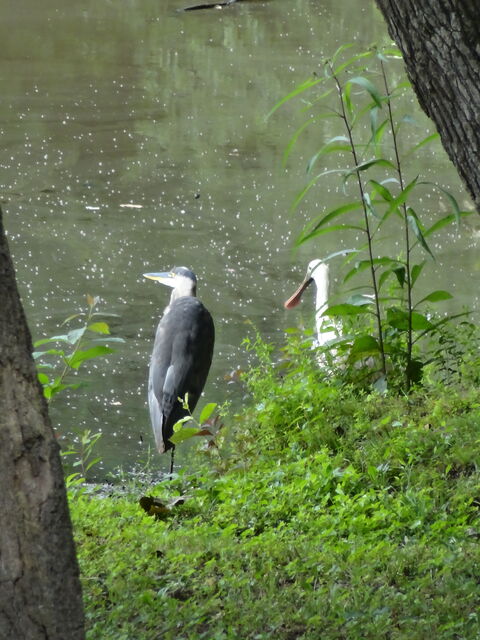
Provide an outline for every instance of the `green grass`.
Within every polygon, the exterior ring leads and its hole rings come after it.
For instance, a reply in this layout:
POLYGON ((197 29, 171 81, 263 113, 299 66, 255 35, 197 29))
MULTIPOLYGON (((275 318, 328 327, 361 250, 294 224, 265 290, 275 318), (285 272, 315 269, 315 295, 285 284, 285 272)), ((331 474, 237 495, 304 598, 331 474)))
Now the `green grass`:
POLYGON ((218 451, 198 454, 198 469, 147 491, 167 500, 176 495, 189 495, 184 504, 173 508, 170 517, 159 521, 145 514, 137 504, 143 488, 132 483, 126 493, 114 490, 108 498, 79 493, 71 494, 71 506, 83 582, 89 640, 276 639, 473 639, 480 638, 480 471, 480 399, 472 377, 458 375, 450 388, 432 381, 409 397, 386 397, 357 391, 334 376, 328 379, 305 351, 279 368, 272 367, 266 345, 258 367, 247 377, 252 394, 251 405, 239 416, 225 416, 229 442, 218 451))

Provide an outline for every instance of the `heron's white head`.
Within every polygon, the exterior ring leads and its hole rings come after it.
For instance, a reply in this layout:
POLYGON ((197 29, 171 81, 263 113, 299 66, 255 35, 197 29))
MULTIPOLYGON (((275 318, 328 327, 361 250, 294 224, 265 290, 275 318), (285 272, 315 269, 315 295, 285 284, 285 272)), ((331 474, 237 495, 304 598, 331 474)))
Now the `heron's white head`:
POLYGON ((183 296, 196 296, 196 291, 197 279, 194 273, 186 267, 174 267, 171 271, 167 272, 149 273, 142 274, 147 278, 157 281, 173 289, 170 300, 171 303, 176 299, 183 296))

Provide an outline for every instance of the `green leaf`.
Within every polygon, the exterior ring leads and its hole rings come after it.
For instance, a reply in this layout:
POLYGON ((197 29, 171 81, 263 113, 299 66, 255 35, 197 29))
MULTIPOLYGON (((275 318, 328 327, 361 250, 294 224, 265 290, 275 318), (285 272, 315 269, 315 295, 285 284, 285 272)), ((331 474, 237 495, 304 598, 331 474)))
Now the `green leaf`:
POLYGON ((336 60, 339 55, 345 51, 353 47, 355 45, 352 43, 345 43, 340 46, 337 49, 331 57, 325 61, 325 64, 333 64, 336 60))
POLYGON ((429 253, 431 257, 435 260, 434 256, 425 240, 423 233, 421 229, 418 217, 413 209, 410 206, 407 210, 407 220, 409 225, 423 248, 429 253))
POLYGON ((103 345, 99 345, 86 350, 79 350, 75 352, 72 356, 66 359, 66 364, 70 367, 74 369, 78 369, 82 363, 87 360, 93 359, 101 356, 109 354, 114 353, 114 350, 109 347, 103 345))
POLYGON ((403 288, 406 278, 406 268, 403 266, 401 266, 396 268, 392 269, 393 272, 397 278, 399 285, 403 288))
POLYGON ((345 136, 336 136, 330 140, 316 153, 312 157, 309 161, 307 165, 307 174, 310 173, 319 157, 332 153, 340 151, 345 151, 350 152, 351 150, 350 144, 336 144, 339 142, 349 142, 345 136))
POLYGON ((78 312, 80 313, 76 313, 69 316, 62 322, 60 326, 64 326, 64 325, 69 323, 72 320, 85 315, 85 313, 83 312, 78 312))
MULTIPOLYGON (((387 311, 387 323, 394 328, 403 331, 407 331, 409 327, 409 316, 408 312, 402 309, 394 308, 389 308, 387 311)), ((433 328, 432 323, 423 315, 416 312, 412 312, 411 319, 412 330, 417 331, 433 328)))
POLYGON ((393 271, 392 269, 388 269, 383 272, 380 276, 378 280, 378 290, 380 291, 383 285, 388 278, 392 275, 393 271))
POLYGON ((303 131, 311 124, 315 123, 321 119, 334 118, 338 118, 338 115, 334 113, 324 113, 311 117, 298 128, 290 139, 285 149, 283 156, 283 166, 285 166, 292 150, 303 131))
POLYGON ((355 84, 365 89, 370 95, 374 101, 378 108, 382 108, 382 99, 377 89, 373 83, 365 77, 361 76, 357 76, 349 80, 347 84, 355 84))
POLYGON ((323 78, 314 77, 308 79, 299 85, 292 91, 278 101, 266 116, 264 120, 268 120, 283 104, 302 93, 324 81, 323 78))
POLYGON ((322 315, 323 316, 331 317, 354 316, 372 312, 364 305, 356 305, 344 303, 342 304, 334 305, 329 307, 322 315))
POLYGON ((346 173, 345 180, 351 176, 357 173, 357 171, 364 171, 374 166, 382 166, 390 168, 395 170, 395 166, 389 161, 383 158, 377 158, 361 163, 350 170, 346 173))
POLYGON ((351 83, 348 83, 344 86, 343 91, 342 98, 344 102, 350 116, 352 116, 353 112, 353 105, 351 99, 351 93, 352 87, 351 83))
POLYGON ((429 229, 424 232, 424 237, 430 236, 433 233, 454 222, 458 223, 459 217, 463 217, 465 216, 472 215, 475 211, 458 211, 458 213, 450 214, 440 219, 433 224, 429 229))
POLYGON ((323 176, 335 173, 341 173, 341 174, 345 173, 345 169, 336 169, 332 170, 328 170, 321 173, 314 177, 310 181, 300 192, 296 197, 290 208, 291 211, 294 211, 298 205, 304 198, 309 191, 316 183, 323 176))
POLYGON ((423 370, 424 364, 422 361, 413 359, 407 364, 406 371, 408 377, 412 382, 417 383, 421 381, 423 370))
POLYGON ((310 235, 322 226, 330 222, 339 216, 351 211, 361 209, 361 203, 357 202, 351 202, 334 209, 330 211, 326 214, 323 214, 315 219, 307 225, 302 233, 302 237, 308 233, 310 235))
POLYGON ((408 151, 405 157, 407 157, 412 154, 414 153, 422 147, 434 140, 439 139, 439 135, 436 131, 436 133, 430 135, 426 137, 418 143, 408 151))
POLYGON ((322 229, 318 229, 306 235, 300 236, 295 242, 295 246, 297 247, 314 238, 334 231, 355 230, 364 233, 365 229, 361 227, 353 225, 335 225, 322 229))
POLYGON ((53 336, 49 338, 41 339, 37 341, 34 342, 33 345, 35 348, 44 344, 51 342, 68 342, 68 340, 67 335, 59 335, 57 336, 53 336))
POLYGON ((384 200, 388 202, 392 202, 394 199, 394 197, 388 189, 382 184, 374 180, 370 180, 369 183, 373 186, 374 192, 377 192, 384 200))
POLYGON ((90 331, 98 333, 107 335, 110 334, 110 330, 108 324, 104 322, 96 322, 91 324, 87 327, 90 331))
POLYGON ((200 424, 202 424, 208 420, 217 406, 217 403, 209 403, 204 406, 200 415, 199 420, 200 424))
POLYGON ((380 349, 378 342, 373 336, 367 335, 356 338, 350 350, 348 359, 351 363, 359 360, 379 353, 380 349))
POLYGON ((414 188, 417 184, 418 176, 413 180, 401 191, 399 195, 395 197, 391 202, 388 210, 387 215, 393 211, 393 210, 397 209, 406 202, 410 193, 414 188))
POLYGON ((176 445, 180 444, 180 443, 197 435, 201 430, 196 427, 184 427, 174 433, 170 438, 170 442, 176 445))
POLYGON ((37 372, 37 376, 39 381, 42 385, 46 385, 50 383, 50 380, 47 375, 41 372, 37 372))
POLYGON ((192 416, 188 415, 186 415, 175 423, 173 427, 173 430, 175 433, 181 430, 184 424, 188 422, 193 422, 193 420, 192 416))
POLYGON ((48 355, 56 355, 62 357, 66 354, 64 350, 54 349, 48 349, 48 350, 40 352, 36 351, 32 353, 32 356, 35 360, 43 356, 48 355))
MULTIPOLYGON (((355 275, 371 267, 371 263, 369 259, 367 259, 358 262, 344 277, 344 284, 355 275)), ((399 261, 385 256, 384 257, 372 259, 373 266, 391 266, 389 265, 397 266, 399 263, 399 261)))
POLYGON ((420 274, 424 267, 426 263, 424 260, 422 263, 413 266, 411 272, 411 286, 413 287, 420 274))
POLYGON ((67 341, 71 344, 73 345, 80 341, 80 340, 83 336, 86 330, 86 326, 79 328, 71 330, 67 335, 67 341))
POLYGON ((374 300, 374 299, 371 295, 361 294, 355 294, 349 297, 347 304, 351 304, 357 306, 373 304, 374 300))
MULTIPOLYGON (((333 75, 337 76, 343 71, 350 66, 355 62, 360 59, 373 56, 371 51, 367 51, 356 55, 350 58, 339 66, 334 69, 333 75)), ((333 58, 332 61, 333 63, 333 58)))
POLYGON ((444 290, 437 290, 422 298, 415 306, 415 307, 419 305, 424 302, 436 302, 451 299, 453 298, 452 294, 444 290))
POLYGON ((416 312, 412 312, 412 330, 418 331, 431 328, 433 325, 428 319, 425 315, 416 312))

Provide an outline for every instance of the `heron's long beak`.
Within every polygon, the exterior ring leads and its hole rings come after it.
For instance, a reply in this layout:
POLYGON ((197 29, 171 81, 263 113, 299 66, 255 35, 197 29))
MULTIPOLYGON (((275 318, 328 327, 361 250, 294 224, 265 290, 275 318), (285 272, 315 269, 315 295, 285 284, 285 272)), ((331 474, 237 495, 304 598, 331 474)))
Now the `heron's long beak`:
POLYGON ((288 300, 284 303, 284 307, 287 309, 293 308, 299 304, 303 293, 313 280, 311 277, 306 279, 288 300))
POLYGON ((160 283, 175 289, 176 283, 175 278, 176 274, 172 272, 159 272, 157 273, 147 273, 143 274, 144 277, 160 282, 160 283))

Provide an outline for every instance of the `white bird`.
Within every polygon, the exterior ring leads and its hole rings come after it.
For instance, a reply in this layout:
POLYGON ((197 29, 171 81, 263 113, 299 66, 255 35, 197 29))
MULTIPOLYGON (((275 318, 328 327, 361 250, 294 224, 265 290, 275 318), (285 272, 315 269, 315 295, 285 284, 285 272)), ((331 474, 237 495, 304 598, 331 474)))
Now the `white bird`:
POLYGON ((315 319, 316 333, 317 337, 315 342, 315 346, 324 346, 332 340, 338 337, 336 332, 331 327, 331 320, 327 317, 322 316, 327 307, 328 301, 329 275, 329 266, 321 260, 315 259, 308 264, 307 272, 305 278, 301 284, 291 297, 284 304, 284 308, 291 309, 298 305, 304 292, 310 284, 314 283, 316 288, 315 307, 315 319))

